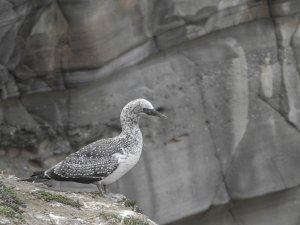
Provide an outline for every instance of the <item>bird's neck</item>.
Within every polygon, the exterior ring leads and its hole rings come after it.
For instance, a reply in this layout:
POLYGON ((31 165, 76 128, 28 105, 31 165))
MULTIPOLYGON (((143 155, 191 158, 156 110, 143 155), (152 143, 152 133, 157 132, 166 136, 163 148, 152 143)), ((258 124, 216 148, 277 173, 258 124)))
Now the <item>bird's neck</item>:
POLYGON ((122 128, 122 133, 133 133, 138 129, 139 131, 139 122, 140 116, 136 114, 128 113, 122 113, 120 119, 121 124, 122 128))
POLYGON ((139 130, 140 130, 139 125, 138 119, 137 121, 124 121, 122 122, 121 120, 122 129, 122 133, 130 134, 134 133, 139 130))
POLYGON ((130 115, 122 116, 121 114, 121 119, 122 131, 120 135, 120 136, 125 137, 126 141, 130 143, 130 147, 126 148, 126 152, 131 154, 134 153, 141 153, 142 150, 143 140, 141 131, 139 127, 139 120, 140 116, 138 115, 130 115))

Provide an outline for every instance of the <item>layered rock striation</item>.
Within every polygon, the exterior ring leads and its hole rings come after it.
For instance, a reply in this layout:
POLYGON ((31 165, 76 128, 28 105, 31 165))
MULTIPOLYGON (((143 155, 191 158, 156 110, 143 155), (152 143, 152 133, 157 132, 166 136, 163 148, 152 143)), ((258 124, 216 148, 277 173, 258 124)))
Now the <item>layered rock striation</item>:
MULTIPOLYGON (((179 220, 187 224, 197 224, 193 218, 180 220, 207 210, 209 218, 200 224, 220 224, 214 213, 224 213, 224 224, 253 224, 254 216, 257 224, 276 224, 253 209, 268 202, 268 196, 283 197, 293 212, 300 207, 289 196, 296 195, 300 181, 299 169, 300 161, 300 94, 299 72, 300 48, 300 2, 296 0, 188 0, 184 1, 174 0, 118 0, 104 1, 88 0, 27 1, 5 0, 0 3, 0 77, 1 96, 0 106, 1 168, 21 175, 50 166, 81 146, 98 138, 116 135, 120 131, 119 112, 127 102, 138 97, 146 97, 170 118, 167 123, 156 120, 143 121, 142 127, 152 127, 143 130, 145 146, 141 161, 133 171, 117 183, 114 188, 137 200, 144 211, 161 224, 179 220), (242 215, 246 215, 242 220, 235 219, 242 215)), ((275 200, 274 206, 268 206, 270 218, 282 202, 275 200)), ((283 224, 296 224, 291 218, 283 224)), ((279 210, 283 217, 287 215, 284 210, 279 210)), ((295 221, 300 216, 295 212, 295 221)))

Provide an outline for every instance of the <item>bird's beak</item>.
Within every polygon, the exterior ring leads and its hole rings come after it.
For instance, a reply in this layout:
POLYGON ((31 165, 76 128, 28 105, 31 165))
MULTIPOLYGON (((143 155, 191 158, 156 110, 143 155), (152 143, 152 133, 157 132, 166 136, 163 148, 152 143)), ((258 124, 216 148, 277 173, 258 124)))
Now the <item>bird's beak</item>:
POLYGON ((164 119, 168 119, 168 117, 154 109, 143 109, 143 112, 147 114, 147 115, 156 116, 164 119))

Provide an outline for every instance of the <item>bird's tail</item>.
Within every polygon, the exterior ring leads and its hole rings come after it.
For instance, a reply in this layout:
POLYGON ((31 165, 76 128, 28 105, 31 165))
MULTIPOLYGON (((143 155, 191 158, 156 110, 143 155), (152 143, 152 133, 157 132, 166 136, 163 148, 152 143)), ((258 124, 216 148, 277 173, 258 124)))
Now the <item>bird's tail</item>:
POLYGON ((45 176, 44 171, 35 171, 37 172, 33 172, 33 174, 28 178, 22 179, 17 180, 19 181, 35 182, 42 182, 46 180, 49 180, 49 177, 45 176))

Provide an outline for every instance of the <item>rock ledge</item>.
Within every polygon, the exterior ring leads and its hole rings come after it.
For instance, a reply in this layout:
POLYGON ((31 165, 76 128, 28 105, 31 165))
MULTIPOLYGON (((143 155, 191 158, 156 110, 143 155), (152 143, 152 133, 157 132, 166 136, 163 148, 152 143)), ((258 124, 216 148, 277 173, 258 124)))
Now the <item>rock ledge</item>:
POLYGON ((106 224, 143 225, 157 225, 139 211, 134 201, 124 198, 124 201, 114 202, 109 199, 102 198, 96 193, 72 193, 52 191, 43 184, 20 182, 16 181, 16 177, 10 176, 0 175, 0 224, 18 224, 51 225, 55 224, 74 225, 106 224))

